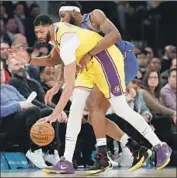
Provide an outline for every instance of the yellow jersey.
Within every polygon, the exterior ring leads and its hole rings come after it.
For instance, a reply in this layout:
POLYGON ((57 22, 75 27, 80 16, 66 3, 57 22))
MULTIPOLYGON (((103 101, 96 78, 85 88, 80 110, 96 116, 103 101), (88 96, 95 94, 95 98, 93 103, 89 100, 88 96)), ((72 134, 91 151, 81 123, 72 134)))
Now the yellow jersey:
MULTIPOLYGON (((112 94, 116 96, 121 95, 125 92, 125 83, 124 64, 124 60, 122 54, 118 48, 114 45, 111 45, 107 50, 103 51, 95 56, 93 58, 88 64, 88 71, 85 70, 81 73, 79 73, 75 82, 75 86, 78 87, 82 87, 91 89, 96 85, 101 91, 105 96, 106 98, 110 98, 112 94)), ((86 29, 84 29, 67 23, 61 22, 57 22, 59 23, 54 23, 54 28, 55 26, 56 32, 55 43, 60 47, 61 38, 64 34, 69 33, 75 33, 80 40, 80 44, 75 54, 76 56, 76 63, 80 63, 79 62, 85 54, 86 54, 97 45, 97 44, 104 38, 97 33, 86 29)))

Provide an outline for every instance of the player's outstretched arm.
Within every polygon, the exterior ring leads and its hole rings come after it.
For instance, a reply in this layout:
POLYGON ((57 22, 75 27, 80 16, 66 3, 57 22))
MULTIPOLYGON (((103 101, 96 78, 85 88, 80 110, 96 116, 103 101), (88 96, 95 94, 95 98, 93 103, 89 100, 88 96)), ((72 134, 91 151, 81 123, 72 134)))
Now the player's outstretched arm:
POLYGON ((27 49, 21 48, 16 48, 14 47, 9 50, 9 58, 14 58, 20 61, 25 64, 29 63, 36 66, 52 66, 56 64, 58 62, 56 61, 61 61, 60 59, 59 52, 57 48, 52 49, 52 50, 48 56, 36 57, 34 57, 30 58, 30 56, 26 50, 27 49))
POLYGON ((105 35, 103 39, 88 53, 92 56, 93 56, 108 48, 112 45, 116 43, 117 41, 121 39, 121 37, 120 33, 113 23, 111 22, 101 10, 96 9, 91 13, 90 18, 91 22, 97 26, 98 26, 98 30, 102 31, 105 35))
POLYGON ((59 50, 57 48, 53 48, 49 55, 47 56, 45 56, 33 58, 30 59, 29 63, 36 66, 52 66, 56 64, 58 64, 56 63, 61 61, 61 59, 59 54, 59 50))

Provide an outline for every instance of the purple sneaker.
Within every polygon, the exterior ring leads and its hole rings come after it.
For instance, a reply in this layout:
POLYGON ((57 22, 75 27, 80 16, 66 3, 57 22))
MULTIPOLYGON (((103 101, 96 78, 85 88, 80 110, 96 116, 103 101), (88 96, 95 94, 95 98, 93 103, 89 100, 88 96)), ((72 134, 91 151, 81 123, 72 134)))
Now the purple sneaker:
POLYGON ((47 173, 53 173, 58 174, 56 173, 61 174, 74 174, 75 172, 73 166, 74 165, 70 162, 64 159, 66 158, 62 157, 61 158, 59 162, 58 160, 58 163, 54 166, 48 167, 42 170, 47 173))
POLYGON ((163 169, 166 165, 167 166, 170 161, 170 157, 172 152, 172 149, 165 143, 161 144, 163 145, 159 144, 154 147, 154 150, 156 154, 156 169, 159 170, 163 169))

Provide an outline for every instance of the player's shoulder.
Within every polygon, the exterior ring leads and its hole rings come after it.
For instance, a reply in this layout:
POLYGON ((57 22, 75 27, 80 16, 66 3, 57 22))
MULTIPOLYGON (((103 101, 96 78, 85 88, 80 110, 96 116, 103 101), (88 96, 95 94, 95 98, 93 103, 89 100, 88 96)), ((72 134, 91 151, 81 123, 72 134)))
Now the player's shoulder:
POLYGON ((106 16, 103 11, 99 9, 97 9, 93 10, 90 14, 90 20, 95 23, 99 23, 97 24, 101 23, 99 22, 106 18, 106 16))
POLYGON ((102 10, 98 9, 94 9, 90 14, 90 15, 95 16, 102 16, 100 15, 105 16, 105 14, 102 10))

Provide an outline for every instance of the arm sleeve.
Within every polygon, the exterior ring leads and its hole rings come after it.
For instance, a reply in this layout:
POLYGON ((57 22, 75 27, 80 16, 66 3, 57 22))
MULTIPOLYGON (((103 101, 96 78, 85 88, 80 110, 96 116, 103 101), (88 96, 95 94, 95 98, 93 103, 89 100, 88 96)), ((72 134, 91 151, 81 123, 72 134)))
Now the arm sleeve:
POLYGON ((80 44, 80 41, 77 35, 73 33, 68 33, 64 34, 61 38, 60 49, 60 54, 61 58, 65 65, 68 65, 74 62, 75 60, 76 62, 76 58, 75 53, 80 44))
POLYGON ((5 106, 1 105, 0 109, 1 108, 0 114, 0 118, 1 116, 2 118, 14 113, 18 111, 20 111, 20 104, 18 103, 12 103, 14 104, 3 105, 5 106))

